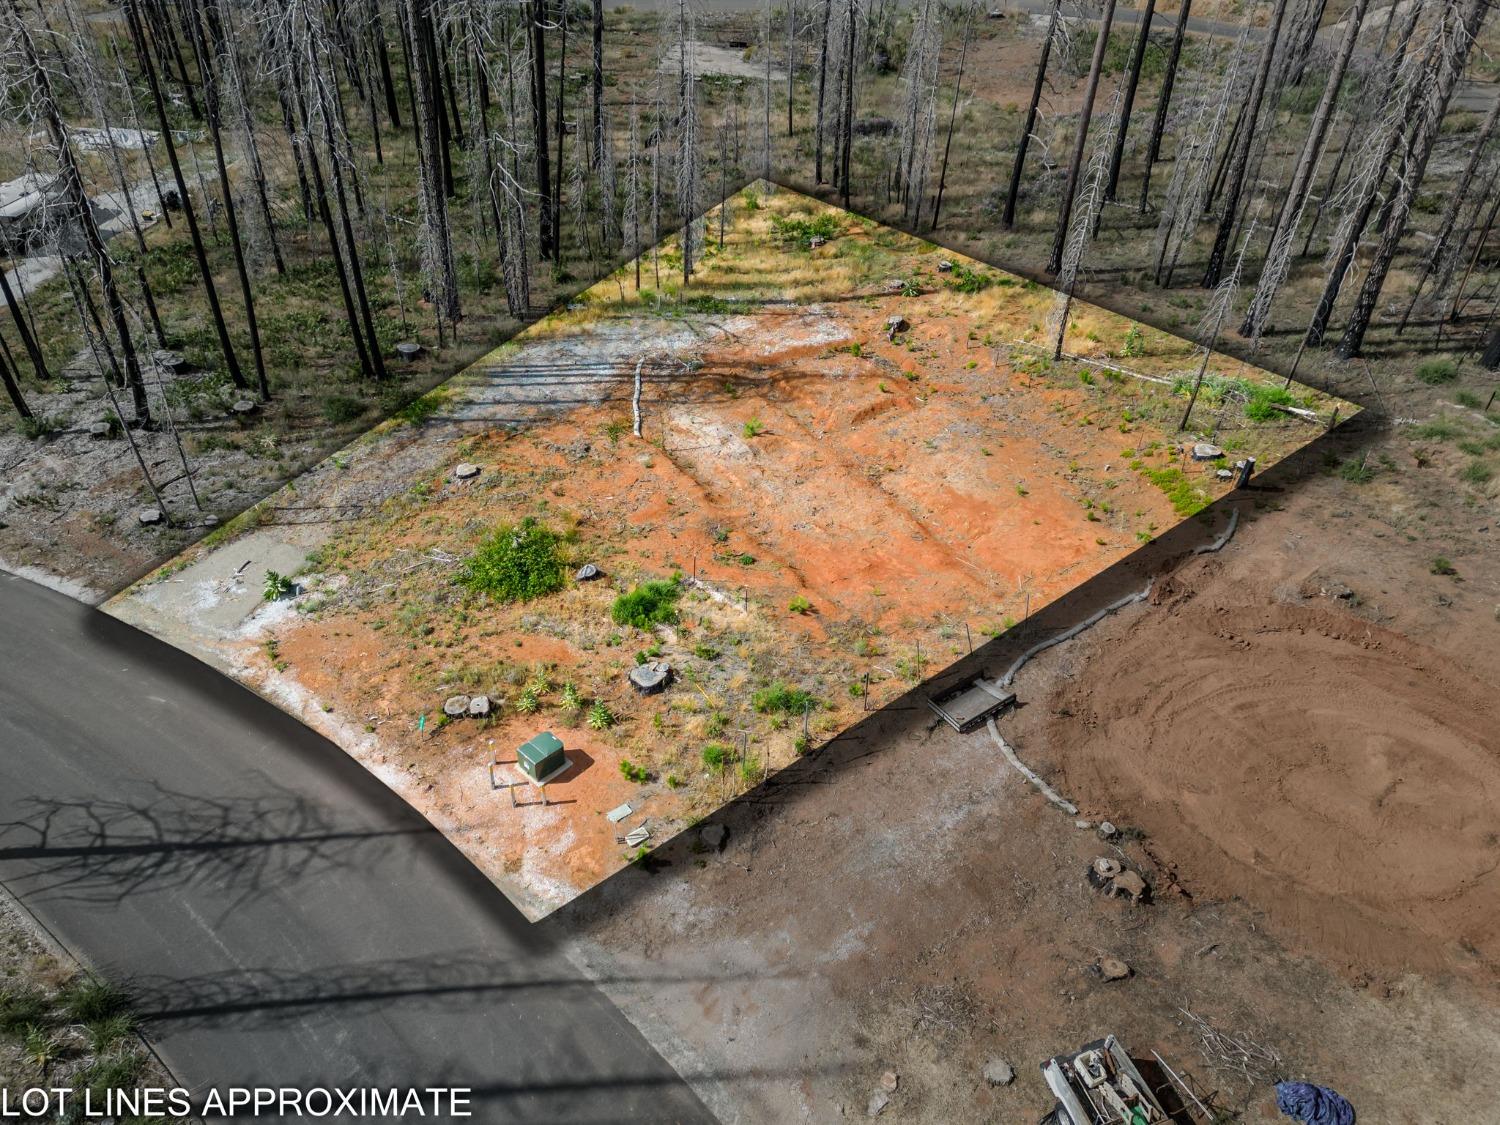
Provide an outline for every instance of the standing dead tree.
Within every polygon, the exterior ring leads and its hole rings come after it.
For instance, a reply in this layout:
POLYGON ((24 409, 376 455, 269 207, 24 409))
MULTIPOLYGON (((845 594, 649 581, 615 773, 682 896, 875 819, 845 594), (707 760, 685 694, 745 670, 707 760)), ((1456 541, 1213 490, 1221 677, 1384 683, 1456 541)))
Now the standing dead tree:
POLYGON ((900 79, 902 92, 900 117, 898 174, 904 218, 910 218, 914 209, 919 213, 925 196, 935 137, 938 74, 942 43, 941 21, 936 12, 937 0, 919 0, 907 48, 906 58, 900 79))
POLYGON ((697 102, 694 21, 686 0, 678 0, 677 22, 678 54, 680 62, 678 99, 677 192, 678 213, 683 222, 681 242, 684 286, 691 281, 695 262, 697 211, 699 179, 698 110, 697 102))
MULTIPOLYGON (((20 98, 25 118, 41 123, 60 174, 70 227, 82 242, 82 251, 95 273, 123 360, 125 381, 130 391, 135 421, 143 426, 151 423, 151 413, 137 354, 126 317, 125 306, 114 277, 113 263, 98 227, 85 188, 68 127, 46 66, 43 62, 17 0, 6 0, 3 10, 6 36, 15 60, 20 98)), ((0 102, 11 102, 10 92, 0 89, 0 102)))
POLYGON ((1151 178, 1154 166, 1159 157, 1162 138, 1164 134, 1191 11, 1191 0, 1182 0, 1175 18, 1176 26, 1154 115, 1152 129, 1147 143, 1139 210, 1143 215, 1148 209, 1151 178))
POLYGON ((1138 32, 1133 47, 1126 85, 1120 126, 1115 139, 1106 186, 1106 199, 1113 200, 1116 196, 1123 158, 1127 133, 1146 52, 1149 42, 1156 0, 1146 0, 1140 14, 1138 32))
POLYGON ((434 62, 436 36, 430 13, 430 0, 401 0, 413 61, 413 77, 418 114, 419 180, 419 211, 421 218, 421 255, 424 277, 438 320, 440 338, 443 318, 456 327, 462 315, 447 203, 452 179, 442 119, 442 74, 434 62))
POLYGON ((953 140, 962 91, 962 85, 974 18, 977 7, 977 0, 969 0, 964 6, 964 18, 959 57, 955 76, 950 115, 940 166, 937 191, 934 198, 929 229, 934 231, 938 224, 946 182, 953 140))
POLYGON ((1116 87, 1108 109, 1106 128, 1098 137, 1092 151, 1056 279, 1058 293, 1049 326, 1050 333, 1055 333, 1053 360, 1062 358, 1073 296, 1086 247, 1095 228, 1105 200, 1111 155, 1122 117, 1124 97, 1124 87, 1116 87))
POLYGON ((1104 0, 1104 8, 1099 25, 1083 102, 1075 129, 1074 146, 1059 207, 1058 220, 1047 268, 1050 273, 1056 274, 1060 270, 1084 154, 1091 118, 1116 7, 1116 0, 1104 0))
POLYGON ((1488 0, 1449 0, 1439 21, 1442 33, 1436 48, 1430 80, 1424 81, 1408 148, 1409 157, 1404 175, 1398 180, 1393 198, 1388 202, 1381 235, 1336 354, 1346 359, 1359 354, 1389 271, 1406 228, 1413 203, 1450 102, 1488 8, 1488 0))
POLYGON ((1288 190, 1282 198, 1272 230, 1266 260, 1256 292, 1240 330, 1241 335, 1259 340, 1278 290, 1290 270, 1293 243, 1307 205, 1315 172, 1321 159, 1334 109, 1370 0, 1355 0, 1355 4, 1346 15, 1347 25, 1328 75, 1320 100, 1313 114, 1288 190))
POLYGON ((1207 368, 1224 325, 1237 296, 1247 250, 1255 234, 1256 220, 1252 217, 1249 223, 1231 271, 1218 285, 1200 326, 1198 341, 1204 352, 1190 392, 1189 399, 1178 428, 1186 431, 1207 372, 1207 368))

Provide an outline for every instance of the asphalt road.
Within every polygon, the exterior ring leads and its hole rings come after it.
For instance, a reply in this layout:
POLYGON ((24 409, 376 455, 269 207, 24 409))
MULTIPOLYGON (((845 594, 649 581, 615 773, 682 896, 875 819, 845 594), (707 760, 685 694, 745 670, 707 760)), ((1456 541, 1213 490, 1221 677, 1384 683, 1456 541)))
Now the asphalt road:
POLYGON ((337 747, 196 660, 71 599, 0 571, 0 881, 70 947, 131 991, 152 1040, 179 1079, 192 1086, 472 1087, 475 1121, 711 1121, 704 1106, 614 1006, 431 827, 337 747))

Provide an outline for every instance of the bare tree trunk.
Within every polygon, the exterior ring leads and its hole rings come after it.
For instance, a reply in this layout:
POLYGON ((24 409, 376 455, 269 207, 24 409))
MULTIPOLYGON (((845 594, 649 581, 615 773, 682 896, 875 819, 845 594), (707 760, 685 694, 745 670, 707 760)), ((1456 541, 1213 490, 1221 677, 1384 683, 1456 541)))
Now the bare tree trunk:
POLYGON ((1281 200, 1270 238, 1266 264, 1253 302, 1240 329, 1241 336, 1259 336, 1290 262, 1290 248, 1305 209, 1315 172, 1323 154, 1328 127, 1370 0, 1356 0, 1346 17, 1349 22, 1317 107, 1314 112, 1289 188, 1281 200))
POLYGON ((1148 210, 1151 175, 1160 153, 1160 146, 1165 129, 1176 76, 1191 10, 1191 0, 1182 0, 1176 18, 1176 27, 1147 147, 1139 211, 1143 214, 1148 210))
POLYGON ((15 373, 3 355, 0 355, 0 382, 3 382, 6 393, 14 409, 20 418, 26 421, 32 421, 36 418, 21 390, 15 373))
POLYGON ((1012 167, 1012 172, 1001 223, 1007 230, 1013 228, 1017 203, 1027 151, 1031 137, 1035 129, 1041 97, 1043 91, 1054 38, 1057 30, 1060 14, 1060 0, 1052 0, 1041 56, 1036 71, 1032 96, 1012 167))
POLYGON ((855 57, 857 22, 857 0, 848 0, 847 16, 846 55, 844 70, 845 89, 844 94, 843 126, 844 134, 841 155, 841 174, 843 206, 847 209, 851 206, 851 186, 852 148, 855 104, 855 57))
POLYGON ((1431 81, 1422 84, 1422 98, 1409 149, 1413 161, 1399 181, 1380 240, 1336 354, 1345 359, 1358 355, 1400 241, 1405 232, 1411 206, 1438 136, 1447 107, 1464 69, 1471 47, 1487 10, 1487 0, 1450 0, 1443 17, 1452 27, 1439 44, 1436 71, 1431 81))
POLYGON ((1202 283, 1205 288, 1212 288, 1218 284, 1238 216, 1239 204, 1245 183, 1247 166, 1257 137, 1256 132, 1260 109, 1286 10, 1288 0, 1276 0, 1258 67, 1246 103, 1244 126, 1233 149, 1219 226, 1202 283))
MULTIPOLYGON (((451 177, 451 166, 447 159, 447 147, 441 138, 440 114, 441 106, 440 77, 433 67, 433 29, 424 9, 427 0, 402 0, 406 7, 405 18, 411 37, 411 53, 414 63, 413 78, 417 86, 418 127, 422 157, 419 161, 419 180, 422 223, 423 263, 432 302, 438 316, 454 324, 462 317, 448 216, 446 183, 451 177)), ((372 369, 378 374, 382 368, 377 356, 372 369)), ((330 160, 337 160, 337 150, 330 146, 330 160)), ((335 183, 339 184, 339 174, 335 168, 335 183)), ((372 352, 378 348, 372 336, 372 352)))
POLYGON ((5 268, 0 268, 0 289, 21 338, 22 344, 32 365, 38 380, 44 382, 49 379, 49 371, 42 352, 10 285, 5 268))
POLYGON ((955 80, 950 118, 941 162, 938 186, 934 202, 929 230, 936 230, 939 221, 956 121, 967 54, 977 0, 970 0, 966 7, 960 51, 955 80))
POLYGON ((144 426, 150 423, 151 416, 141 371, 126 319, 124 306, 114 279, 111 260, 96 223, 72 146, 47 70, 37 53, 30 33, 23 20, 17 0, 7 0, 13 23, 9 33, 19 47, 20 62, 37 99, 36 107, 47 133, 63 182, 63 189, 86 251, 98 276, 101 289, 122 353, 136 421, 144 426))
POLYGON ((1085 100, 1080 112, 1069 169, 1061 199, 1057 226, 1047 272, 1055 274, 1060 270, 1081 168, 1091 118, 1116 5, 1116 0, 1106 0, 1098 32, 1085 94, 1085 100))
POLYGON ((565 124, 565 71, 568 23, 568 5, 565 1, 560 7, 558 61, 557 66, 556 99, 554 107, 555 123, 556 166, 553 187, 553 212, 557 222, 554 228, 554 255, 558 261, 562 260, 561 238, 562 204, 562 195, 565 172, 564 160, 566 131, 565 124))
POLYGON ((1140 18, 1139 30, 1134 46, 1126 87, 1120 128, 1117 133, 1106 187, 1106 200, 1113 200, 1116 196, 1126 138, 1154 15, 1156 0, 1147 0, 1140 18))
POLYGON ((594 147, 593 164, 598 168, 606 157, 603 137, 604 129, 603 112, 604 90, 603 41, 604 23, 603 0, 593 0, 592 21, 592 78, 594 147))
POLYGON ((369 0, 370 22, 370 33, 373 41, 381 79, 387 113, 393 129, 401 129, 401 123, 398 104, 387 42, 380 14, 380 0, 369 0))
POLYGON ((555 258, 555 234, 556 220, 550 183, 550 160, 548 150, 548 129, 546 103, 544 15, 543 0, 529 0, 528 24, 531 71, 531 94, 533 125, 533 146, 539 205, 539 242, 541 258, 548 259, 555 258))
POLYGON ((821 23, 816 105, 814 149, 815 147, 815 184, 824 183, 823 168, 823 159, 826 85, 828 62, 829 30, 832 14, 832 0, 824 0, 823 13, 821 23))
MULTIPOLYGON (((162 93, 149 52, 141 52, 140 61, 155 106, 162 140, 167 152, 193 245, 201 280, 229 375, 235 386, 243 390, 248 388, 230 337, 207 259, 206 250, 176 148, 162 93)), ((125 0, 124 8, 128 21, 139 22, 134 0, 125 0)))

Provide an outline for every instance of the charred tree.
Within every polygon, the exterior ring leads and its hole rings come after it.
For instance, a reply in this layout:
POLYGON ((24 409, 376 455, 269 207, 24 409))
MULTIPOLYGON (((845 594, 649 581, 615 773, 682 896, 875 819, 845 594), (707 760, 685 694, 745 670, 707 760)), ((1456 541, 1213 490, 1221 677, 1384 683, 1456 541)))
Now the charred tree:
POLYGON ((1110 165, 1106 188, 1106 200, 1114 200, 1117 192, 1127 133, 1150 35, 1156 0, 1146 0, 1140 19, 1138 34, 1134 44, 1125 90, 1121 123, 1116 135, 1110 165))
POLYGON ((1015 214, 1028 147, 1035 128, 1053 44, 1059 25, 1061 0, 1052 0, 1041 56, 1036 71, 1033 90, 1021 136, 1018 143, 1002 218, 1002 224, 1007 230, 1014 226, 1015 214))
POLYGON ((1116 6, 1116 0, 1106 0, 1098 31, 1083 103, 1078 121, 1072 154, 1060 204, 1057 226, 1047 268, 1049 273, 1057 274, 1061 267, 1085 149, 1089 127, 1116 6))

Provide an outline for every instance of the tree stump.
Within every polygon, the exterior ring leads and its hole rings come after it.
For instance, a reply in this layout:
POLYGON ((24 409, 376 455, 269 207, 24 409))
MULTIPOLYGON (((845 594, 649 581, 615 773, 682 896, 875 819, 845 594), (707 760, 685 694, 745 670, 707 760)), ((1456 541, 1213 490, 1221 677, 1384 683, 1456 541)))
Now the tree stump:
POLYGON ((467 714, 471 703, 471 698, 466 695, 455 695, 448 698, 443 705, 443 712, 451 718, 457 718, 467 714))
POLYGON ((481 718, 489 715, 491 711, 491 701, 489 697, 481 694, 473 697, 468 701, 467 712, 470 717, 481 718))
POLYGON ((175 375, 181 373, 185 366, 185 360, 181 353, 165 349, 158 349, 152 353, 152 361, 165 372, 175 375))
POLYGON ((395 344, 395 350, 401 359, 408 362, 415 360, 425 350, 418 342, 404 341, 395 344))
POLYGON ((480 466, 470 463, 461 463, 454 468, 454 475, 457 479, 462 480, 472 479, 478 475, 481 471, 480 466))
POLYGON ((671 665, 662 661, 652 661, 632 668, 628 674, 628 680, 639 693, 646 695, 659 693, 667 687, 672 675, 671 665))
POLYGON ((161 524, 164 520, 164 514, 160 508, 151 507, 140 510, 138 517, 139 523, 144 526, 153 526, 161 524))
POLYGON ((1196 461, 1212 461, 1224 456, 1224 451, 1219 447, 1209 442, 1200 442, 1193 445, 1191 451, 1192 459, 1196 461))
POLYGON ((594 580, 601 576, 601 572, 595 564, 587 563, 582 566, 575 574, 575 581, 584 582, 594 580))

